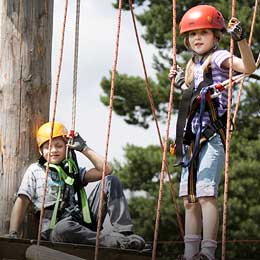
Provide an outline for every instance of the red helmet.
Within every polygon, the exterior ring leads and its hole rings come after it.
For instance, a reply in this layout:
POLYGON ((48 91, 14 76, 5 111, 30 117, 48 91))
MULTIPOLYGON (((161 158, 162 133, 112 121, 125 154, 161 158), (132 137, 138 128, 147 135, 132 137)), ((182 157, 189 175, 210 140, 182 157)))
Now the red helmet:
POLYGON ((198 5, 188 10, 184 15, 181 20, 180 25, 180 34, 182 34, 189 31, 201 29, 215 29, 224 30, 225 28, 225 23, 224 19, 222 15, 215 7, 208 5, 198 5))

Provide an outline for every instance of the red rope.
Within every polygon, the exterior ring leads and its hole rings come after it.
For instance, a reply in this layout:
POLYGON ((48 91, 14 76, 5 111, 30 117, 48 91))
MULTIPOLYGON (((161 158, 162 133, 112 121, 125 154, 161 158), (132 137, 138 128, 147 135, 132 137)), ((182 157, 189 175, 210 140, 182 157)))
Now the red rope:
MULTIPOLYGON (((225 260, 226 248, 226 234, 227 218, 227 214, 228 192, 228 187, 229 162, 230 150, 231 130, 230 132, 231 126, 231 117, 232 95, 232 87, 233 65, 234 45, 234 41, 231 36, 230 43, 230 51, 231 55, 229 71, 229 79, 228 98, 227 119, 226 140, 226 145, 225 143, 226 148, 225 153, 225 174, 224 191, 223 212, 223 216, 222 237, 222 260, 225 260)), ((232 0, 232 17, 235 17, 235 11, 236 1, 232 0)))
POLYGON ((99 242, 101 226, 102 213, 104 197, 105 174, 105 171, 107 160, 109 141, 111 124, 113 105, 114 90, 115 80, 116 70, 118 57, 119 41, 120 30, 121 20, 122 0, 119 1, 118 13, 118 17, 117 32, 116 41, 115 54, 111 80, 110 102, 109 109, 108 128, 107 132, 107 136, 105 152, 105 160, 103 166, 102 178, 101 183, 101 190, 98 213, 98 219, 97 232, 96 239, 95 256, 95 260, 99 259, 98 258, 99 248, 99 242))
MULTIPOLYGON (((231 245, 231 243, 236 244, 240 243, 255 244, 260 244, 260 240, 226 240, 226 243, 230 243, 231 245)), ((182 240, 171 240, 165 241, 161 240, 157 242, 159 243, 157 244, 162 244, 166 245, 167 244, 169 245, 174 244, 172 245, 177 244, 182 244, 185 242, 182 240)), ((218 244, 220 244, 223 242, 221 241, 217 241, 218 244)), ((152 243, 152 241, 147 241, 147 243, 152 243)))
MULTIPOLYGON (((173 100, 174 88, 174 84, 175 78, 171 83, 170 91, 170 95, 168 108, 167 123, 165 135, 162 164, 160 178, 160 184, 158 201, 157 208, 156 221, 155 225, 154 238, 152 256, 152 260, 156 260, 156 255, 157 243, 159 228, 160 216, 160 212, 162 196, 164 180, 164 174, 166 163, 166 159, 168 147, 168 141, 170 124, 172 108, 173 100)), ((173 1, 173 24, 174 30, 172 31, 176 31, 175 22, 176 24, 176 3, 177 2, 173 1)), ((173 58, 175 67, 176 69, 176 54, 175 52, 176 48, 173 48, 173 58)), ((173 42, 175 42, 175 38, 174 37, 173 42)))
MULTIPOLYGON (((241 98, 244 83, 244 79, 243 79, 240 84, 239 92, 237 98, 236 105, 233 117, 233 124, 235 125, 236 120, 238 112, 238 110, 241 98)), ((255 0, 255 3, 253 16, 251 26, 250 34, 249 38, 248 45, 251 46, 253 35, 256 18, 256 15, 258 7, 258 0, 255 0)))
MULTIPOLYGON (((133 22, 135 34, 138 46, 139 52, 141 57, 145 78, 145 80, 147 92, 151 107, 152 112, 158 135, 162 152, 163 152, 163 144, 161 135, 158 122, 157 116, 156 116, 154 103, 148 78, 146 67, 142 50, 138 34, 137 29, 136 23, 131 0, 129 0, 129 5, 133 22)), ((170 187, 171 192, 177 217, 178 224, 180 232, 181 237, 183 240, 184 234, 183 226, 181 220, 176 199, 176 193, 173 186, 170 173, 168 165, 166 161, 166 169, 168 176, 170 187)))
POLYGON ((44 210, 45 199, 47 190, 47 181, 49 169, 50 154, 52 142, 53 130, 55 119, 57 103, 58 92, 60 75, 61 73, 61 68, 63 55, 64 41, 65 29, 67 13, 68 4, 68 0, 66 0, 65 3, 64 17, 62 29, 61 45, 60 52, 58 67, 58 72, 57 70, 55 89, 54 99, 54 103, 52 117, 52 121, 50 137, 49 143, 48 150, 47 164, 45 174, 45 179, 44 188, 43 199, 41 207, 39 224, 38 229, 37 244, 39 247, 41 235, 42 225, 44 210))

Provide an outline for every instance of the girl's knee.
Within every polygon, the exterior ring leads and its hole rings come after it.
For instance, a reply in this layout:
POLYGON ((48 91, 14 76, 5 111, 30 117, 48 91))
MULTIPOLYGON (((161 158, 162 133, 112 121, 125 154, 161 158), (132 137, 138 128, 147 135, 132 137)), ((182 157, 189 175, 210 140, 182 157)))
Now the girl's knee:
POLYGON ((207 204, 213 204, 213 205, 217 204, 217 199, 214 197, 202 197, 198 199, 199 204, 202 206, 206 205, 207 204))
POLYGON ((186 210, 195 209, 200 205, 196 202, 197 203, 193 203, 189 202, 188 198, 184 198, 183 201, 184 207, 186 210))

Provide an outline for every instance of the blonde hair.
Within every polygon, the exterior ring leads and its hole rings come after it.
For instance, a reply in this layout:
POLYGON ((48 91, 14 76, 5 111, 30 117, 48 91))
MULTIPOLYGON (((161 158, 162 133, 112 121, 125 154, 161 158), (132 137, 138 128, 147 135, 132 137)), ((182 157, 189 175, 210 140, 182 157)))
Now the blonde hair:
MULTIPOLYGON (((186 66, 185 75, 185 83, 187 86, 191 86, 190 85, 193 80, 194 76, 194 65, 195 67, 194 57, 192 57, 188 62, 186 66)), ((210 53, 204 61, 202 65, 202 68, 203 72, 208 72, 211 66, 211 61, 212 53, 210 53)))

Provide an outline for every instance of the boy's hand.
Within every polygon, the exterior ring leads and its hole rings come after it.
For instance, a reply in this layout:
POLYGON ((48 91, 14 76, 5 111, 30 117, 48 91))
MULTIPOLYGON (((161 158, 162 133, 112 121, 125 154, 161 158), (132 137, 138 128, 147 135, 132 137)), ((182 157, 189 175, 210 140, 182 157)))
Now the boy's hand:
POLYGON ((245 37, 244 31, 239 20, 237 18, 233 17, 232 17, 229 22, 228 25, 227 32, 231 34, 232 38, 236 41, 240 41, 244 39, 245 37))
POLYGON ((75 133, 75 135, 73 139, 73 143, 72 144, 68 144, 68 146, 72 149, 82 152, 86 147, 88 147, 85 140, 78 134, 80 133, 75 133))

